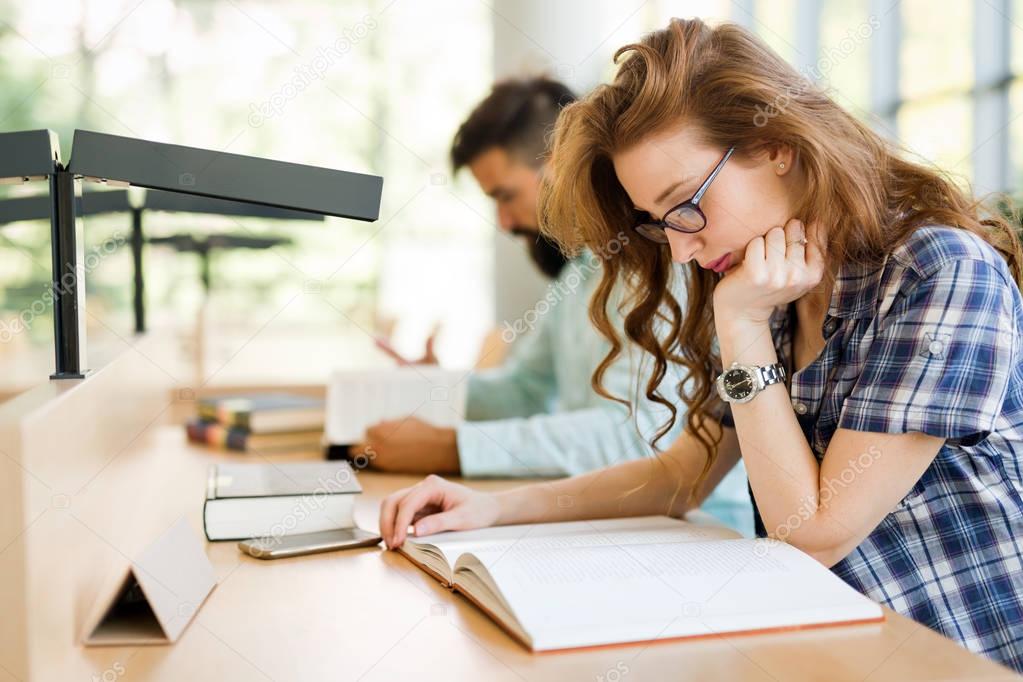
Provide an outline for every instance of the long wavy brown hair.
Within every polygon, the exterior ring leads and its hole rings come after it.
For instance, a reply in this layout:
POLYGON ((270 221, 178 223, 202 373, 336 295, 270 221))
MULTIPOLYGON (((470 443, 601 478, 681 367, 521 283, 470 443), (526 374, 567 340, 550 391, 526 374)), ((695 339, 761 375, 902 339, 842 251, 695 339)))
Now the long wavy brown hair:
MULTIPOLYGON (((807 224, 829 225, 824 285, 832 286, 839 263, 877 263, 915 230, 931 223, 957 227, 975 233, 1003 253, 1018 284, 1023 282, 1021 239, 1000 214, 985 209, 944 172, 907 159, 900 149, 849 114, 748 31, 732 23, 712 27, 699 20, 673 19, 667 28, 646 35, 641 42, 621 47, 614 56, 619 69, 612 83, 599 86, 585 98, 567 107, 557 121, 540 206, 541 228, 570 255, 584 247, 598 253, 641 219, 613 170, 612 156, 653 134, 684 125, 693 126, 703 143, 723 149, 734 145, 737 157, 753 158, 783 146, 791 148, 806 177, 805 193, 793 214, 807 224)), ((675 389, 687 408, 686 425, 707 450, 702 479, 710 468, 719 442, 706 423, 720 422, 720 404, 713 383, 722 366, 715 342, 712 296, 718 276, 692 262, 684 269, 685 313, 673 294, 671 254, 666 247, 638 237, 603 262, 602 278, 590 302, 590 319, 611 346, 591 379, 594 390, 631 408, 629 401, 609 394, 601 385, 605 372, 622 352, 623 342, 610 321, 608 306, 617 284, 623 284, 623 295, 615 305, 624 320, 624 336, 654 357, 653 370, 645 384, 645 396, 670 410, 670 418, 651 439, 652 446, 672 428, 678 415, 672 400, 657 392, 671 361, 682 364, 690 379, 675 389)))

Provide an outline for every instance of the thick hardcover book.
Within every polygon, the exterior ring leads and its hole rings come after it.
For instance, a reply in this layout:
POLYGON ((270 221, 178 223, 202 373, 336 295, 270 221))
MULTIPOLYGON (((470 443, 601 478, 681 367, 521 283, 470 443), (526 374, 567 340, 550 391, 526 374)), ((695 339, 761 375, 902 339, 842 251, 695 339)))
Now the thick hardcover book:
POLYGON ((501 527, 408 538, 399 551, 448 587, 465 595, 512 636, 534 652, 670 639, 752 633, 881 621, 884 615, 879 605, 864 597, 811 557, 784 543, 766 539, 743 539, 731 530, 661 516, 501 527))
POLYGON ((315 462, 218 464, 210 468, 203 514, 205 534, 210 541, 273 537, 353 527, 353 512, 355 496, 362 491, 348 462, 315 462))

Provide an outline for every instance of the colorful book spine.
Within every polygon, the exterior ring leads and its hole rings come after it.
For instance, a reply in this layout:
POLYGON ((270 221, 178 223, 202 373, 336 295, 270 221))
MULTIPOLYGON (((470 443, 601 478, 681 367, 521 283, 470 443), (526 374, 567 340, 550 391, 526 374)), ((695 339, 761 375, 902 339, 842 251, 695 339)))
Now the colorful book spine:
POLYGON ((249 425, 250 410, 236 410, 232 409, 228 406, 212 402, 200 401, 198 407, 198 415, 200 420, 211 423, 215 422, 227 427, 247 429, 249 425))
POLYGON ((218 447, 231 450, 244 451, 249 449, 247 445, 249 434, 245 429, 234 427, 226 427, 218 422, 201 419, 196 419, 186 422, 186 430, 189 440, 196 443, 218 447))

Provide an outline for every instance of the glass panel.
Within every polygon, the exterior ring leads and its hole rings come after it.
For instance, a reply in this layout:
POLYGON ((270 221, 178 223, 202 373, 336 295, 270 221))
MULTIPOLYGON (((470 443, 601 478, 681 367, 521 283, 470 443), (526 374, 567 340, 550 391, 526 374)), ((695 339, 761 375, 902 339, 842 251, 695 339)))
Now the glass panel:
POLYGON ((1011 171, 1009 192, 1018 198, 1023 199, 1023 79, 1018 79, 1012 86, 1010 90, 1010 157, 1011 171))
POLYGON ((902 143, 913 153, 949 172, 962 176, 968 180, 972 178, 972 131, 973 117, 972 100, 965 96, 929 100, 919 103, 905 104, 898 113, 898 126, 902 143))
POLYGON ((670 19, 674 17, 687 18, 698 17, 711 24, 732 20, 733 6, 729 0, 692 0, 682 3, 672 0, 657 0, 646 3, 639 13, 648 31, 666 27, 670 19))
POLYGON ((935 3, 927 0, 902 0, 902 34, 900 87, 903 98, 909 100, 925 95, 969 89, 973 82, 972 30, 973 26, 972 3, 962 2, 935 3))
POLYGON ((790 63, 799 63, 797 48, 796 25, 797 0, 777 0, 770 2, 756 2, 755 7, 755 15, 752 28, 769 46, 790 63))
POLYGON ((1014 0, 1010 8, 1011 14, 1009 19, 1012 23, 1010 30, 1010 35, 1012 58, 1011 62, 1013 73, 1017 75, 1023 75, 1023 0, 1014 0))
POLYGON ((816 66, 819 81, 837 102, 860 117, 869 109, 870 41, 872 35, 884 18, 869 16, 869 0, 828 0, 822 4, 820 50, 816 66))
MULTIPOLYGON (((449 178, 447 150, 457 126, 492 84, 492 12, 487 4, 470 0, 400 3, 383 0, 355 0, 318 6, 241 0, 234 2, 67 2, 59 13, 42 4, 0 0, 0 120, 5 131, 48 126, 59 133, 67 157, 74 127, 377 174, 386 177, 380 221, 370 224, 338 219, 316 224, 171 214, 146 215, 146 233, 153 237, 187 232, 199 237, 212 233, 289 237, 293 244, 263 251, 221 251, 213 254, 209 318, 212 338, 237 329, 240 340, 272 334, 274 324, 294 338, 308 329, 365 337, 378 316, 400 320, 397 336, 405 351, 417 351, 434 322, 444 323, 438 351, 447 358, 470 359, 483 330, 493 322, 493 208, 466 173, 449 178), (454 273, 475 286, 458 288, 438 273, 454 273)), ((32 306, 49 277, 48 226, 43 223, 3 228, 0 247, 0 326, 32 306)), ((203 296, 196 256, 153 245, 146 250, 146 286, 149 324, 192 328, 203 296)), ((101 336, 131 333, 131 250, 120 247, 88 274, 90 349, 101 336)), ((86 249, 98 247, 115 231, 127 231, 127 216, 87 220, 86 249)), ((50 337, 47 308, 15 342, 45 344, 50 337)))

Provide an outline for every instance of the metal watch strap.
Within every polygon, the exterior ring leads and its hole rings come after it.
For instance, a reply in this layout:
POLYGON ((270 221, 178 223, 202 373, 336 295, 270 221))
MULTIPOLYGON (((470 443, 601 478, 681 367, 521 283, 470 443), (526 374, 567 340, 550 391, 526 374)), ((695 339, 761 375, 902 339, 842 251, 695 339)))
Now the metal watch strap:
POLYGON ((777 383, 784 383, 786 379, 786 371, 783 363, 777 363, 767 366, 760 366, 756 368, 764 387, 777 383))

